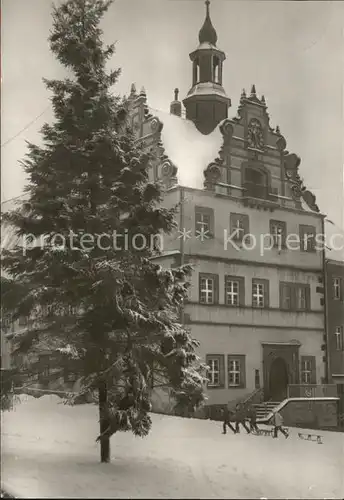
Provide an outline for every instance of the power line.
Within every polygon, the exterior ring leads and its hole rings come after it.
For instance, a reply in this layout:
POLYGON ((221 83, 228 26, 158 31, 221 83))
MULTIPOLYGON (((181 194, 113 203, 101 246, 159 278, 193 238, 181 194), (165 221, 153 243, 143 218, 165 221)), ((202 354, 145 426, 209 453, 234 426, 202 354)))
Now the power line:
POLYGON ((16 138, 23 132, 26 130, 40 118, 50 107, 50 105, 44 109, 44 111, 37 116, 22 129, 16 134, 2 144, 1 143, 1 148, 5 146, 11 142, 16 138))

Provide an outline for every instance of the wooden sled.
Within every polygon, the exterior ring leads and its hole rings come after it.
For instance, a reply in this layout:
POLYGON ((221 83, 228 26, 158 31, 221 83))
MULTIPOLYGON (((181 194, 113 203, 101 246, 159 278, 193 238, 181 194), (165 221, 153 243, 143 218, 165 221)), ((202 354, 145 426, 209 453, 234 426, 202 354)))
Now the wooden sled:
POLYGON ((259 431, 252 430, 251 432, 253 435, 262 436, 272 436, 273 434, 273 429, 259 429, 259 431))
MULTIPOLYGON (((258 431, 251 431, 252 434, 260 436, 261 435, 265 436, 269 436, 273 437, 274 433, 274 428, 270 428, 272 429, 261 429, 257 432, 258 431)), ((289 436, 289 429, 287 428, 283 428, 284 431, 286 431, 288 436, 289 436)))
POLYGON ((313 434, 300 433, 299 431, 298 436, 299 438, 305 440, 310 441, 317 442, 317 444, 323 444, 321 435, 313 434))

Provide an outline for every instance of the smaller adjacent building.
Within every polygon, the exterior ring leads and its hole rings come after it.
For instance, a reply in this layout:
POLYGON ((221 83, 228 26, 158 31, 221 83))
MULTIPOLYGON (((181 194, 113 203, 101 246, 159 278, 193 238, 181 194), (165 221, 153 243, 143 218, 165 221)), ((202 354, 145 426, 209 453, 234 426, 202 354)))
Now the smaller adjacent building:
POLYGON ((330 259, 326 259, 325 265, 326 301, 327 353, 328 383, 337 384, 337 392, 339 399, 339 413, 342 427, 344 427, 344 261, 339 261, 330 259))

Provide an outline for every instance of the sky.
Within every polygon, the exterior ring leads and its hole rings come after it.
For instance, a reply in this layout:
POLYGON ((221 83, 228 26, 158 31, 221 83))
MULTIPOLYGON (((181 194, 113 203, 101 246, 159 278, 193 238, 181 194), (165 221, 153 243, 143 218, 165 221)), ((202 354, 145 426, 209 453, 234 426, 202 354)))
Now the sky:
MULTIPOLYGON (((344 194, 343 190, 344 164, 344 2, 212 0, 210 8, 212 21, 218 33, 218 45, 226 54, 223 85, 232 101, 229 117, 235 117, 242 89, 249 91, 254 82, 258 96, 265 94, 272 127, 278 125, 287 141, 287 149, 301 156, 300 174, 316 196, 320 210, 338 225, 344 226, 344 194)), ((105 43, 116 42, 116 53, 110 63, 113 68, 122 67, 122 74, 114 91, 128 95, 132 81, 139 89, 145 86, 149 107, 168 112, 175 86, 180 89, 180 99, 185 97, 191 85, 192 71, 189 55, 198 45, 198 32, 204 21, 205 9, 204 0, 115 0, 102 22, 105 43)), ((43 123, 52 119, 49 95, 41 78, 62 78, 66 73, 50 52, 47 40, 51 24, 51 2, 47 0, 2 0, 2 81, 1 104, 2 119, 1 142, 1 200, 6 200, 21 194, 25 183, 25 178, 19 162, 26 153, 25 140, 40 142, 39 131, 43 123)))

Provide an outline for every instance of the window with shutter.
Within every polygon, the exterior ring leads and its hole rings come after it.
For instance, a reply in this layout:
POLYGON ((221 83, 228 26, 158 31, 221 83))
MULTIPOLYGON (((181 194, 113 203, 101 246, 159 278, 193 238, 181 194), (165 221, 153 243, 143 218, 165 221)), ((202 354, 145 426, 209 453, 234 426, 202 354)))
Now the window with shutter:
POLYGON ((285 310, 298 311, 305 311, 310 310, 310 286, 307 284, 290 283, 286 282, 280 282, 280 308, 285 310))
POLYGON ((280 283, 280 308, 286 310, 291 310, 292 308, 292 287, 287 283, 280 283))

